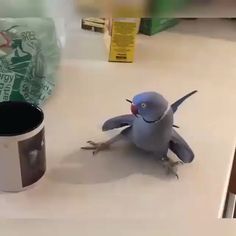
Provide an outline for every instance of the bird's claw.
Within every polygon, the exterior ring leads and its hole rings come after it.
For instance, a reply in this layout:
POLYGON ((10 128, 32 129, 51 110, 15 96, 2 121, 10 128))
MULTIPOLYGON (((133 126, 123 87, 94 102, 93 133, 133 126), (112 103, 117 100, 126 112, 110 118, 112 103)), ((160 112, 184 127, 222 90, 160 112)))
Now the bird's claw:
POLYGON ((93 150, 93 155, 95 155, 99 152, 104 150, 109 149, 109 144, 105 143, 98 143, 91 141, 86 142, 92 146, 89 146, 83 147, 80 149, 87 150, 93 150))
POLYGON ((173 167, 167 167, 167 170, 166 171, 167 175, 172 175, 175 176, 179 181, 179 176, 176 172, 173 167))
POLYGON ((169 160, 164 162, 164 166, 166 169, 167 176, 168 175, 172 175, 176 177, 178 179, 179 179, 179 175, 177 173, 176 167, 179 165, 183 165, 183 162, 179 161, 174 162, 174 161, 169 160))
POLYGON ((170 166, 174 167, 179 165, 183 165, 184 163, 182 161, 178 161, 174 162, 170 161, 170 166))

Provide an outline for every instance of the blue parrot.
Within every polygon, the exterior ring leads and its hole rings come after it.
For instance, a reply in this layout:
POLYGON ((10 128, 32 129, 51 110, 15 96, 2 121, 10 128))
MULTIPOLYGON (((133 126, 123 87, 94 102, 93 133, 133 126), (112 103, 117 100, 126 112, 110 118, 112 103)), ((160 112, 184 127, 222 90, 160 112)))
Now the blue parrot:
POLYGON ((103 143, 96 143, 92 141, 88 141, 89 146, 81 148, 85 150, 93 150, 94 155, 103 150, 109 149, 112 144, 122 139, 127 139, 136 146, 136 147, 145 151, 153 153, 161 162, 166 169, 168 173, 175 175, 178 178, 175 168, 178 164, 189 163, 193 161, 194 157, 194 153, 186 142, 178 133, 174 128, 177 128, 173 122, 174 113, 177 111, 179 106, 188 98, 198 91, 195 90, 177 101, 170 106, 168 102, 161 94, 154 92, 145 92, 135 96, 132 101, 127 99, 127 100, 131 105, 131 114, 119 116, 108 120, 103 124, 102 130, 106 131, 118 128, 125 127, 118 135, 103 143), (182 161, 175 162, 170 159, 167 155, 169 149, 176 154, 176 156, 182 161))

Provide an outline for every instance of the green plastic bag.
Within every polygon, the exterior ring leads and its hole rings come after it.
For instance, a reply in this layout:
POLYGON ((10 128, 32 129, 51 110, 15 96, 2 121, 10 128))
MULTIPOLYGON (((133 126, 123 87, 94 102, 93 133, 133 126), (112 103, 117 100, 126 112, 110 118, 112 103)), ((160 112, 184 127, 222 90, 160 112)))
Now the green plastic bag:
POLYGON ((60 50, 58 44, 55 27, 54 23, 52 19, 31 18, 20 18, 16 19, 12 18, 7 18, 5 19, 0 19, 0 101, 26 101, 38 105, 42 105, 49 96, 50 96, 55 85, 55 73, 59 64, 60 56, 60 50))
POLYGON ((25 17, 40 17, 45 16, 45 13, 47 9, 47 2, 51 1, 49 0, 4 0, 0 0, 0 6, 1 4, 0 11, 0 16, 1 18, 12 17, 18 17, 16 18, 25 17))

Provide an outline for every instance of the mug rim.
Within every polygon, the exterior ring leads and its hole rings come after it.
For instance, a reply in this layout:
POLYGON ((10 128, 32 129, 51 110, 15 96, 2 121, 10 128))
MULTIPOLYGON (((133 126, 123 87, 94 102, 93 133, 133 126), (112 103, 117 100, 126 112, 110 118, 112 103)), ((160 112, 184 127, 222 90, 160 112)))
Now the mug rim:
MULTIPOLYGON (((15 105, 19 104, 24 105, 30 108, 35 112, 35 111, 39 112, 40 116, 40 121, 34 126, 24 130, 25 131, 20 132, 10 133, 0 133, 0 137, 11 137, 23 135, 29 133, 33 131, 39 127, 41 126, 44 121, 44 113, 42 109, 38 106, 34 104, 24 101, 4 101, 0 102, 0 108, 1 110, 1 105, 7 105, 7 104, 11 105, 15 105)), ((0 118, 0 123, 1 121, 1 116, 0 118)))

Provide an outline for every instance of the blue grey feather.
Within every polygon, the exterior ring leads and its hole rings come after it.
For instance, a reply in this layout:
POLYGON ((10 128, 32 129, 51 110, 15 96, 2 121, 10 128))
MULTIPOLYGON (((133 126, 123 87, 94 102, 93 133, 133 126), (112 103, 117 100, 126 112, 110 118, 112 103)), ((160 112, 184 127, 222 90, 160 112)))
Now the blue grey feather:
POLYGON ((194 157, 194 153, 193 152, 189 146, 183 138, 174 130, 173 131, 173 132, 170 143, 169 144, 169 149, 175 153, 179 158, 179 159, 185 163, 189 163, 193 161, 194 157))
POLYGON ((180 105, 188 98, 198 92, 196 91, 198 90, 194 90, 194 91, 186 95, 180 99, 176 101, 176 102, 171 105, 171 107, 174 113, 175 113, 180 105))
POLYGON ((105 131, 106 131, 114 129, 123 127, 132 125, 136 117, 134 115, 128 114, 129 115, 124 115, 115 117, 106 121, 103 125, 102 130, 105 131))

